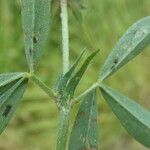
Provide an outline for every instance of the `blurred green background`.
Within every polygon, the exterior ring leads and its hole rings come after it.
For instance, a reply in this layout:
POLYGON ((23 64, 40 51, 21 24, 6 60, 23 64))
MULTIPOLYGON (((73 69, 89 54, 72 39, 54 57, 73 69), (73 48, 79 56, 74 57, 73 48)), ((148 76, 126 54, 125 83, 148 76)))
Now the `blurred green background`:
MULTIPOLYGON (((87 8, 83 10, 83 19, 82 23, 76 20, 70 11, 69 21, 70 25, 70 37, 71 63, 76 58, 82 49, 87 48, 88 53, 97 49, 101 49, 101 51, 89 67, 78 89, 77 94, 83 91, 96 80, 99 74, 99 70, 107 56, 117 41, 130 25, 139 19, 150 14, 150 0, 85 0, 85 6, 87 8)), ((0 137, 0 150, 54 150, 56 142, 58 117, 58 113, 55 105, 44 92, 34 85, 30 83, 27 91, 20 106, 17 110, 13 118, 6 129, 0 137)), ((23 36, 21 25, 20 4, 20 0, 0 0, 0 73, 6 72, 25 71, 27 70, 27 66, 24 53, 23 36)), ((132 98, 137 100, 142 105, 149 109, 150 109, 150 73, 149 69, 150 61, 150 53, 147 47, 144 52, 117 73, 107 81, 107 84, 132 98)), ((149 150, 137 142, 126 132, 103 99, 98 93, 99 112, 100 140, 100 150, 107 150, 149 150)), ((51 28, 48 41, 46 45, 44 55, 38 67, 38 76, 49 85, 53 86, 62 68, 61 59, 61 37, 60 21, 59 17, 55 17, 51 22, 51 28)), ((78 106, 75 106, 73 113, 73 118, 78 106)))

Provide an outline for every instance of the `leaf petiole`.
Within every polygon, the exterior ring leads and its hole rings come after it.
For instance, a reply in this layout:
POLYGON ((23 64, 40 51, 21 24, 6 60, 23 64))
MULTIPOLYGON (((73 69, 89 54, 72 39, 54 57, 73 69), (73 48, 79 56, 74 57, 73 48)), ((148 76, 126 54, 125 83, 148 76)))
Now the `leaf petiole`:
POLYGON ((30 77, 31 81, 32 81, 40 87, 45 93, 49 95, 49 97, 54 98, 55 100, 56 94, 56 93, 42 81, 34 74, 30 74, 30 77))
POLYGON ((74 100, 72 103, 72 105, 76 104, 80 102, 82 97, 86 96, 85 95, 98 87, 99 87, 99 82, 97 82, 95 83, 82 93, 76 98, 74 100))

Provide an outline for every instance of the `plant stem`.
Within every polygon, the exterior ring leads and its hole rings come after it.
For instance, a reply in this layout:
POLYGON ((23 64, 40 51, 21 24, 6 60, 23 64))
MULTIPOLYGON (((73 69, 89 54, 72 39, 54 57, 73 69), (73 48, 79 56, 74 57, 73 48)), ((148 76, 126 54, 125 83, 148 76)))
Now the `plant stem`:
POLYGON ((32 81, 36 84, 44 91, 46 92, 44 93, 47 93, 50 97, 55 98, 56 96, 56 95, 52 89, 50 88, 43 82, 39 79, 38 79, 36 75, 33 74, 32 73, 30 77, 32 81))
POLYGON ((56 150, 66 150, 67 146, 68 132, 69 128, 69 124, 70 110, 62 109, 60 112, 60 116, 59 123, 60 121, 59 126, 58 134, 57 145, 56 150))
POLYGON ((69 40, 68 25, 68 15, 67 4, 67 0, 60 0, 61 10, 61 15, 62 31, 62 47, 63 63, 63 73, 66 73, 68 71, 69 67, 69 40))
MULTIPOLYGON (((69 39, 68 22, 68 15, 67 4, 67 0, 60 0, 61 13, 60 17, 61 15, 62 32, 62 49, 63 65, 63 74, 65 74, 69 69, 69 39)), ((69 125, 70 109, 69 109, 62 107, 60 111, 60 120, 58 134, 57 145, 56 149, 59 150, 66 150, 67 146, 68 133, 69 125)))
POLYGON ((85 96, 85 95, 99 86, 99 83, 97 82, 95 83, 89 88, 81 94, 76 98, 75 97, 75 101, 74 99, 72 106, 73 105, 80 102, 82 97, 85 96))

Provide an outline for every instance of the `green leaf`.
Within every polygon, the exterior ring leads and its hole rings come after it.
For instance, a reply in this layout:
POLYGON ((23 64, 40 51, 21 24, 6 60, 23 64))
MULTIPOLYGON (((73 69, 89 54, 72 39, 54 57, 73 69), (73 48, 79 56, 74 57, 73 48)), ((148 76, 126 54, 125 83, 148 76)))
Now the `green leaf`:
POLYGON ((150 17, 145 17, 137 22, 131 26, 119 41, 112 51, 111 53, 106 60, 104 65, 101 71, 100 76, 100 80, 103 80, 107 78, 119 69, 126 64, 137 55, 142 52, 143 49, 150 44, 150 17))
POLYGON ((97 119, 97 110, 96 95, 96 91, 94 90, 92 91, 91 91, 86 95, 85 96, 82 102, 77 115, 73 128, 71 134, 69 144, 69 150, 76 150, 89 149, 98 150, 98 145, 99 137, 98 132, 99 132, 98 128, 97 119))
POLYGON ((5 86, 6 84, 10 84, 9 83, 14 81, 23 77, 25 77, 25 73, 17 72, 15 73, 6 73, 0 74, 0 87, 5 86))
POLYGON ((2 94, 0 96, 0 135, 6 127, 8 123, 12 117, 18 105, 21 100, 21 96, 22 97, 25 90, 27 86, 28 79, 22 78, 18 80, 16 80, 16 81, 12 87, 11 87, 6 91, 2 94))
POLYGON ((47 39, 49 26, 50 14, 50 4, 51 0, 21 0, 22 4, 22 15, 23 27, 25 38, 24 37, 25 45, 25 49, 27 61, 31 72, 35 71, 34 70, 34 67, 39 59, 43 53, 43 49, 46 41, 47 39))
POLYGON ((67 83, 73 74, 76 68, 79 63, 79 61, 80 61, 82 57, 85 52, 85 50, 83 50, 72 66, 69 70, 68 72, 63 75, 62 74, 58 81, 57 86, 57 90, 61 95, 63 93, 65 86, 66 88, 67 83))
POLYGON ((0 106, 7 100, 9 96, 11 96, 14 91, 18 86, 20 83, 21 82, 17 82, 21 80, 22 79, 17 79, 19 80, 16 80, 0 88, 0 106))
POLYGON ((76 68, 79 63, 79 61, 80 61, 82 57, 85 52, 85 51, 84 49, 81 53, 72 66, 69 70, 64 76, 65 78, 69 79, 74 72, 76 68))
POLYGON ((102 84, 100 88, 105 99, 108 103, 111 108, 122 124, 133 137, 138 141, 144 145, 148 147, 150 147, 150 111, 149 111, 145 109, 141 106, 132 100, 125 96, 110 88, 103 85, 102 84))
POLYGON ((98 50, 94 52, 90 55, 89 55, 83 64, 80 68, 73 76, 69 81, 67 85, 65 90, 67 94, 68 96, 69 94, 69 98, 73 98, 75 90, 81 79, 88 66, 91 61, 96 55, 99 51, 100 50, 98 50))
POLYGON ((5 99, 6 96, 7 98, 7 91, 5 94, 5 90, 6 91, 10 88, 12 89, 10 90, 13 90, 13 88, 11 88, 12 86, 13 87, 16 82, 20 79, 23 78, 27 78, 27 77, 26 73, 17 72, 15 73, 6 73, 0 74, 0 99, 3 98, 3 101, 0 100, 0 106, 1 104, 5 99))

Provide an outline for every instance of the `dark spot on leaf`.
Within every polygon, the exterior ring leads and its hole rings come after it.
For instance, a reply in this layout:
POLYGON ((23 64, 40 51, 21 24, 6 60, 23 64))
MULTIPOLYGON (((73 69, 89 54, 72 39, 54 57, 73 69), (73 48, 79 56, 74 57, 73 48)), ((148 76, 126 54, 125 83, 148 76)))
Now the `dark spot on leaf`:
POLYGON ((37 39, 34 35, 33 38, 33 43, 37 43, 37 39))
POLYGON ((113 66, 112 64, 111 69, 114 69, 116 65, 118 62, 118 58, 115 58, 113 61, 113 66))
POLYGON ((116 64, 118 63, 118 58, 115 58, 113 63, 116 64))
POLYGON ((79 114, 81 117, 84 116, 84 112, 82 110, 79 114))
POLYGON ((13 105, 7 105, 3 113, 3 116, 7 117, 11 110, 12 106, 13 105))

